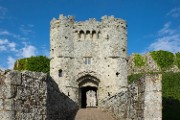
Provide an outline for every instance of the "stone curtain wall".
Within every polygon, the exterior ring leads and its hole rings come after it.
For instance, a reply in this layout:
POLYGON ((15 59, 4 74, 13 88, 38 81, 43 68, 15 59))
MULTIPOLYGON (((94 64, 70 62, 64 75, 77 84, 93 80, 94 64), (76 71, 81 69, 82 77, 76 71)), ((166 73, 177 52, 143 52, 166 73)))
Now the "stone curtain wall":
POLYGON ((59 91, 58 85, 50 78, 48 81, 47 86, 48 86, 47 93, 47 107, 46 105, 47 113, 47 120, 74 120, 76 114, 79 108, 79 106, 71 99, 63 93, 59 91))
POLYGON ((128 90, 117 94, 102 101, 104 105, 102 107, 103 110, 109 111, 114 114, 116 118, 120 120, 126 119, 130 119, 157 120, 161 120, 162 118, 162 90, 161 92, 162 87, 161 85, 162 75, 158 74, 147 74, 139 80, 133 83, 128 86, 128 90))
POLYGON ((131 98, 129 102, 129 112, 128 117, 132 119, 136 119, 153 120, 161 120, 162 118, 162 85, 161 81, 162 79, 162 75, 160 74, 147 74, 144 76, 139 80, 138 80, 130 85, 129 86, 130 98, 131 98))
POLYGON ((142 55, 142 56, 145 61, 145 65, 141 66, 142 67, 136 66, 135 65, 134 60, 135 54, 132 54, 130 57, 129 55, 128 62, 128 75, 136 74, 140 73, 155 72, 159 72, 160 70, 160 69, 156 63, 151 56, 150 53, 149 53, 142 55))
MULTIPOLYGON (((128 75, 136 74, 141 73, 156 72, 160 72, 162 71, 155 61, 153 59, 150 54, 151 53, 147 53, 143 55, 142 56, 142 57, 145 61, 144 60, 145 64, 146 65, 140 66, 136 66, 134 62, 135 56, 135 54, 132 54, 130 57, 129 55, 128 62, 128 75)), ((166 70, 164 71, 167 72, 180 72, 180 70, 177 65, 174 65, 172 66, 166 70)))
POLYGON ((71 101, 68 97, 61 93, 59 91, 55 82, 49 78, 48 78, 46 74, 37 72, 32 72, 24 71, 26 72, 11 71, 7 72, 1 71, 0 74, 0 120, 54 120, 69 120, 73 119, 73 113, 77 112, 78 107, 75 103, 71 101))

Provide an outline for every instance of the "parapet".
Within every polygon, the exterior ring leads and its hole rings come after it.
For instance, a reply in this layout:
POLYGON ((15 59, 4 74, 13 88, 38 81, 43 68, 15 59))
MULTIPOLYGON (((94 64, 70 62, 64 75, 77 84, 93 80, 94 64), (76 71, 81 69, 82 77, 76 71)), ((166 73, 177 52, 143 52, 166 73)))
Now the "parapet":
POLYGON ((94 25, 95 26, 99 28, 103 28, 105 27, 116 26, 118 28, 120 27, 126 30, 127 24, 126 26, 126 21, 120 18, 114 18, 114 16, 106 16, 106 15, 101 17, 101 21, 98 21, 94 18, 89 18, 89 20, 76 22, 74 18, 74 16, 65 16, 62 14, 60 14, 58 19, 53 18, 51 22, 51 26, 52 28, 55 27, 59 27, 61 25, 70 26, 74 25, 74 27, 75 27, 79 28, 77 27, 92 26, 94 29, 94 25))

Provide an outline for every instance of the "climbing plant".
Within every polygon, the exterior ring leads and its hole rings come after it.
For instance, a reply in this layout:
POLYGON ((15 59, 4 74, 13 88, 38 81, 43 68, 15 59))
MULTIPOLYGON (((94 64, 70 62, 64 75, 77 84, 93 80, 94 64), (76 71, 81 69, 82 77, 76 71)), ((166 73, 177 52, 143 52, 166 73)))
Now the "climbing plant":
POLYGON ((152 57, 160 68, 162 69, 160 70, 165 70, 169 68, 174 64, 175 58, 173 53, 167 51, 159 50, 160 51, 156 51, 150 52, 150 53, 152 57))
POLYGON ((140 67, 144 66, 146 62, 144 58, 139 54, 135 54, 134 57, 134 62, 136 67, 140 67))

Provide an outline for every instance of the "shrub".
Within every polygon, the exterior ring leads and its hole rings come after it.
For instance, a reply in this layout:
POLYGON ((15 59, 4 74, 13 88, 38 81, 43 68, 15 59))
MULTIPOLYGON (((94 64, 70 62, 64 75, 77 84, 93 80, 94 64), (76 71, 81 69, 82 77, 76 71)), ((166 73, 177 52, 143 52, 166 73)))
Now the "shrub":
POLYGON ((35 56, 37 57, 24 58, 16 61, 14 66, 14 70, 18 70, 21 71, 26 70, 40 72, 48 73, 50 70, 50 62, 49 58, 48 58, 44 56, 35 56))

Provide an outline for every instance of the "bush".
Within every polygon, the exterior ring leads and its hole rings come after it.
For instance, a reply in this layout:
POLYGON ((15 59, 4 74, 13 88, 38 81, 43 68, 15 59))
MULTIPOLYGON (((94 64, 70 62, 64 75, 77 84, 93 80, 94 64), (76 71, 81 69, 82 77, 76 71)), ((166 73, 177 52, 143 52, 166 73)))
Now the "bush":
POLYGON ((150 52, 150 53, 152 57, 160 68, 162 69, 160 70, 164 70, 163 71, 168 69, 169 68, 173 66, 171 65, 173 65, 175 60, 173 59, 175 58, 173 53, 167 51, 159 50, 161 51, 156 51, 150 52))
POLYGON ((49 58, 48 58, 44 56, 35 56, 37 57, 33 57, 20 59, 16 61, 14 66, 14 70, 17 70, 21 71, 26 70, 40 72, 49 73, 50 69, 50 62, 49 58))

